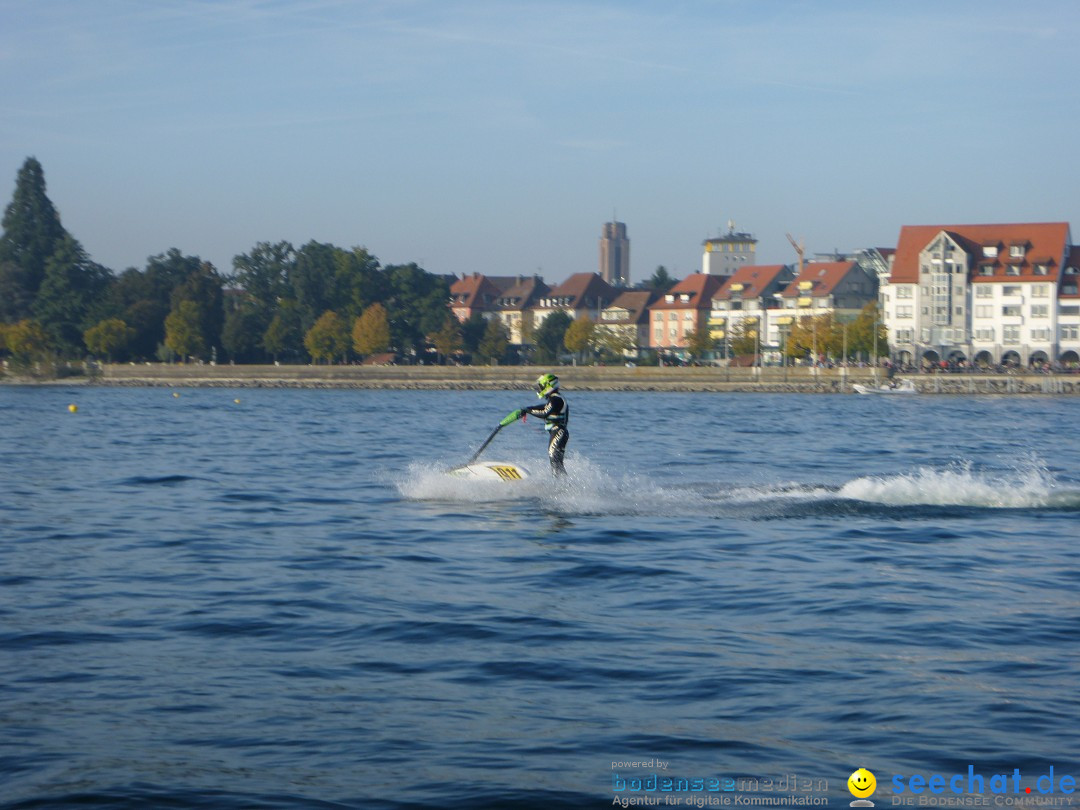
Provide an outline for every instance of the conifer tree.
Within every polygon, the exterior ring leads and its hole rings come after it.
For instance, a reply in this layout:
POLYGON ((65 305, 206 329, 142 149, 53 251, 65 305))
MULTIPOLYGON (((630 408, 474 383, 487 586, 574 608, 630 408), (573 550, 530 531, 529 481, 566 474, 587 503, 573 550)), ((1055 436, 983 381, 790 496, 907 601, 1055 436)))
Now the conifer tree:
POLYGON ((26 159, 18 174, 13 198, 6 208, 0 225, 3 231, 0 241, 0 318, 12 321, 24 318, 30 314, 33 300, 45 276, 47 262, 65 235, 58 213, 47 195, 43 170, 40 163, 34 157, 26 159))

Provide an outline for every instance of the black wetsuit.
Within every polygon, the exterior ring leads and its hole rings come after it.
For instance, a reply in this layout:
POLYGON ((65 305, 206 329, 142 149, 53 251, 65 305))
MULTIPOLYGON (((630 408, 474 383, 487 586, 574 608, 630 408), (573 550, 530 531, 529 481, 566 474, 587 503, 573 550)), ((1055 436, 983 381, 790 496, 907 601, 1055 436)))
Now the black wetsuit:
POLYGON ((545 428, 549 433, 549 459, 553 473, 557 475, 565 474, 563 462, 565 451, 569 438, 568 426, 569 408, 565 400, 558 391, 554 391, 547 395, 545 403, 526 407, 522 409, 522 413, 535 415, 545 420, 545 428))

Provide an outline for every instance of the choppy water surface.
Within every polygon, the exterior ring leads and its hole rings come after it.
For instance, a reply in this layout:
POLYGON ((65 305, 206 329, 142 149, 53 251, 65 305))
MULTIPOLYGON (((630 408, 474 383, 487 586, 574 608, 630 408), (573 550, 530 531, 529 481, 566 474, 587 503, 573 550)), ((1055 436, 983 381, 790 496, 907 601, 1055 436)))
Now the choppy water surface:
POLYGON ((0 388, 0 807, 445 808, 611 806, 622 776, 813 778, 833 806, 847 806, 846 776, 861 764, 878 774, 880 807, 892 774, 998 772, 1080 774, 1080 651, 1080 456, 1073 399, 568 393, 574 412, 567 481, 555 483, 545 473, 544 438, 534 421, 504 429, 485 455, 529 464, 537 475, 517 486, 450 480, 439 471, 468 457, 505 413, 530 401, 528 393, 219 390, 0 388))

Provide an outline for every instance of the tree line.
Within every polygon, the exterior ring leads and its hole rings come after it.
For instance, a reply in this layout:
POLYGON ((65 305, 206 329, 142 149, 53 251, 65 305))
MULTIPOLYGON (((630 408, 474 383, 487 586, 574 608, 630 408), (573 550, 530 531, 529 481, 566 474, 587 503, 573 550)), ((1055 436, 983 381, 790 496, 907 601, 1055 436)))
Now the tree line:
MULTIPOLYGON (((313 240, 297 248, 287 242, 259 242, 248 252, 234 257, 231 273, 223 274, 209 262, 174 248, 148 259, 144 269, 132 268, 116 274, 92 260, 74 237, 66 231, 47 193, 42 165, 32 156, 20 167, 12 200, 4 211, 0 241, 0 352, 17 362, 30 363, 45 356, 80 360, 88 354, 112 361, 183 360, 326 362, 389 351, 416 357, 425 349, 430 335, 454 332, 453 351, 468 337, 476 347, 484 335, 459 326, 446 307, 453 278, 429 273, 414 263, 384 266, 363 247, 344 248, 313 240)), ((489 342, 488 351, 506 351, 489 342)))

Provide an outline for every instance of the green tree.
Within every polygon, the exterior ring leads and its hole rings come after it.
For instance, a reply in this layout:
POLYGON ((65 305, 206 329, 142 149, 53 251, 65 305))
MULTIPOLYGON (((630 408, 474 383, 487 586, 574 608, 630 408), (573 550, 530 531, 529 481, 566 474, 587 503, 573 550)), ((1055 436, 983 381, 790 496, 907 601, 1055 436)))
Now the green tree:
POLYGON ((189 357, 203 358, 207 350, 206 340, 201 330, 199 307, 192 301, 182 299, 165 320, 165 335, 164 346, 186 362, 189 357))
POLYGON ((373 303, 363 311, 359 317, 355 319, 352 332, 353 349, 359 355, 364 356, 387 351, 390 347, 391 340, 388 316, 385 307, 379 303, 373 303))
POLYGON ((267 313, 267 323, 283 297, 288 297, 290 279, 296 259, 296 251, 288 241, 281 241, 276 243, 260 242, 248 253, 233 257, 233 269, 232 282, 242 289, 245 295, 257 312, 267 313))
POLYGON ((419 353, 427 336, 442 328, 446 314, 446 303, 449 298, 449 283, 446 278, 429 273, 412 263, 407 265, 388 266, 385 271, 389 294, 385 302, 389 316, 392 342, 399 350, 419 353))
POLYGON ((541 363, 549 363, 556 362, 564 347, 563 340, 566 332, 572 321, 571 317, 563 311, 556 311, 547 316, 540 325, 533 330, 533 342, 536 350, 534 359, 541 363))
POLYGON ((322 314, 309 330, 305 333, 304 344, 309 354, 316 363, 320 361, 332 362, 335 357, 344 357, 348 350, 350 340, 347 328, 344 321, 336 312, 328 310, 322 314))
POLYGON ((304 354, 303 333, 300 322, 299 308, 295 301, 287 299, 281 302, 262 338, 262 347, 277 361, 281 358, 299 358, 304 354))
POLYGON ((488 319, 484 318, 481 313, 475 312, 460 325, 460 332, 464 350, 471 354, 477 353, 480 343, 483 338, 488 326, 488 319))
POLYGON ((494 317, 489 320, 483 337, 478 348, 478 354, 481 359, 486 361, 490 364, 498 362, 504 359, 509 348, 509 337, 505 327, 499 318, 494 317))
POLYGON ((583 359, 584 352, 590 348, 595 328, 594 322, 587 316, 583 315, 572 322, 568 327, 563 338, 563 345, 579 359, 583 359))
POLYGON ((669 289, 677 283, 679 279, 673 277, 663 265, 660 265, 648 280, 644 281, 641 285, 643 289, 650 289, 658 291, 665 291, 669 289))
POLYGON ((18 173, 13 197, 0 221, 3 231, 0 241, 0 318, 10 321, 27 318, 31 314, 32 303, 45 277, 47 263, 66 234, 56 210, 47 195, 44 174, 41 164, 34 157, 28 157, 18 173))
POLYGON ((455 316, 447 314, 443 327, 431 336, 431 341, 436 351, 438 362, 443 363, 446 358, 462 348, 463 344, 460 329, 460 325, 455 316))
POLYGON ((197 264, 172 290, 170 296, 171 309, 175 310, 181 301, 189 301, 196 306, 199 331, 202 336, 207 348, 220 345, 225 313, 224 308, 223 291, 224 281, 211 263, 196 260, 197 264))
POLYGON ((119 319, 113 318, 104 320, 84 332, 84 341, 89 351, 96 355, 104 355, 107 362, 111 362, 113 354, 125 351, 136 331, 119 319))
POLYGON ((226 314, 221 336, 221 343, 231 361, 237 363, 248 363, 257 362, 263 358, 262 340, 268 325, 264 321, 264 316, 252 305, 245 304, 234 309, 226 314))
POLYGON ((63 355, 70 356, 80 354, 84 348, 83 333, 90 324, 90 312, 108 286, 110 278, 108 271, 91 261, 77 241, 66 233, 46 265, 45 275, 33 305, 34 314, 50 338, 51 345, 63 355))

